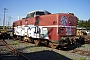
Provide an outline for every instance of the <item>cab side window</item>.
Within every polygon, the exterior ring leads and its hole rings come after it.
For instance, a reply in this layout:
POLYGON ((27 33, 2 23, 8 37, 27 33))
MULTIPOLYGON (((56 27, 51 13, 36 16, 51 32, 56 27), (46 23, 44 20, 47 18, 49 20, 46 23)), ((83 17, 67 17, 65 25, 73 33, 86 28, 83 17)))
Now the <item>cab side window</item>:
POLYGON ((27 14, 26 18, 30 18, 30 16, 31 15, 27 14))
POLYGON ((35 12, 34 12, 27 14, 26 18, 30 18, 34 17, 35 12))
POLYGON ((37 16, 40 15, 38 16, 45 15, 45 13, 40 11, 37 11, 36 14, 37 16))
POLYGON ((51 13, 47 11, 47 14, 51 14, 51 13))
POLYGON ((30 14, 30 18, 34 17, 35 12, 31 13, 30 14))

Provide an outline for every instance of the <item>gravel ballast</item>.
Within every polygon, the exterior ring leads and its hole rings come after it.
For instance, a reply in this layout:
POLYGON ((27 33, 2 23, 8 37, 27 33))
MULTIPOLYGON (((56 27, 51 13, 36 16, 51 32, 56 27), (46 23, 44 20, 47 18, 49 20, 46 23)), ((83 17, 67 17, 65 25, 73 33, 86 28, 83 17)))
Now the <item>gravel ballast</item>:
MULTIPOLYGON (((22 53, 26 56, 30 58, 32 60, 90 60, 90 56, 85 56, 75 53, 70 53, 74 50, 66 51, 56 49, 48 48, 50 47, 40 46, 35 46, 35 44, 29 43, 19 43, 19 41, 9 40, 4 40, 7 41, 8 45, 9 43, 10 45, 11 46, 17 50, 21 53, 22 53), (16 42, 16 43, 15 44, 15 42, 16 42)), ((89 44, 85 44, 80 47, 76 49, 82 49, 88 51, 90 51, 90 46, 89 48, 90 45, 89 44)))

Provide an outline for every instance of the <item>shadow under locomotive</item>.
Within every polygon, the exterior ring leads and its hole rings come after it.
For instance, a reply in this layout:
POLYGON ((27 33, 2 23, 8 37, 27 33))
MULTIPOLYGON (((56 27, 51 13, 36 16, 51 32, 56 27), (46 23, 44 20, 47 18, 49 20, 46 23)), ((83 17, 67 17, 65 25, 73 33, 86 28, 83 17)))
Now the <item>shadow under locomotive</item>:
MULTIPOLYGON (((31 60, 73 60, 69 58, 64 56, 64 55, 59 54, 53 51, 45 50, 43 51, 33 52, 29 53, 19 52, 22 54, 27 57, 31 60)), ((20 59, 20 57, 18 56, 10 56, 3 54, 5 55, 1 55, 0 60, 4 60, 4 58, 12 60, 14 59, 17 60, 23 60, 25 59, 20 59)))
POLYGON ((32 60, 73 60, 69 58, 64 56, 64 55, 59 54, 53 51, 45 50, 43 51, 41 51, 29 53, 25 54, 27 53, 23 53, 24 55, 28 57, 32 60))
POLYGON ((16 50, 20 51, 20 53, 27 57, 31 60, 72 60, 72 59, 67 57, 63 55, 58 53, 51 50, 47 50, 39 51, 28 53, 24 53, 23 50, 29 48, 38 47, 36 46, 28 46, 30 47, 26 47, 18 49, 16 50), (22 52, 21 53, 21 51, 22 51, 22 52))

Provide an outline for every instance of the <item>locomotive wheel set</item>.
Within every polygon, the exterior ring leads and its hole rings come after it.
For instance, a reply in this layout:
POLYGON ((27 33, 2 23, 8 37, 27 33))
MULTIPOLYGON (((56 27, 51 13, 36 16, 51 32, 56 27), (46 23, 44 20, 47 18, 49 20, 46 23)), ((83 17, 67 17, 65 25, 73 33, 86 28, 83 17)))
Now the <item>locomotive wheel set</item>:
POLYGON ((33 11, 28 13, 26 17, 27 18, 23 18, 20 20, 14 21, 13 24, 13 36, 16 40, 16 38, 21 38, 21 40, 31 42, 33 42, 37 45, 41 45, 39 44, 43 43, 50 47, 55 48, 60 47, 64 48, 65 47, 69 47, 76 43, 79 38, 76 37, 76 17, 73 15, 66 13, 62 13, 52 14, 47 11, 43 10, 38 10, 40 11, 33 11))

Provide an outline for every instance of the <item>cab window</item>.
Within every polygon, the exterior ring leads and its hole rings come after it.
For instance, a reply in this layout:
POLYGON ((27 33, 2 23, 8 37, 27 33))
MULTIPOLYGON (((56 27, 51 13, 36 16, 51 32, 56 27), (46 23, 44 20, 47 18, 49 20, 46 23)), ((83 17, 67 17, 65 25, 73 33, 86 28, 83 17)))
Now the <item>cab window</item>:
POLYGON ((31 13, 30 14, 30 18, 34 17, 35 12, 31 13))
POLYGON ((30 16, 31 15, 27 14, 26 18, 30 18, 30 16))
POLYGON ((39 15, 45 15, 45 13, 43 12, 37 11, 36 14, 37 15, 41 16, 39 15))
POLYGON ((47 14, 51 14, 51 13, 47 11, 46 10, 47 14))
POLYGON ((27 14, 26 18, 30 18, 34 17, 35 12, 27 14))

